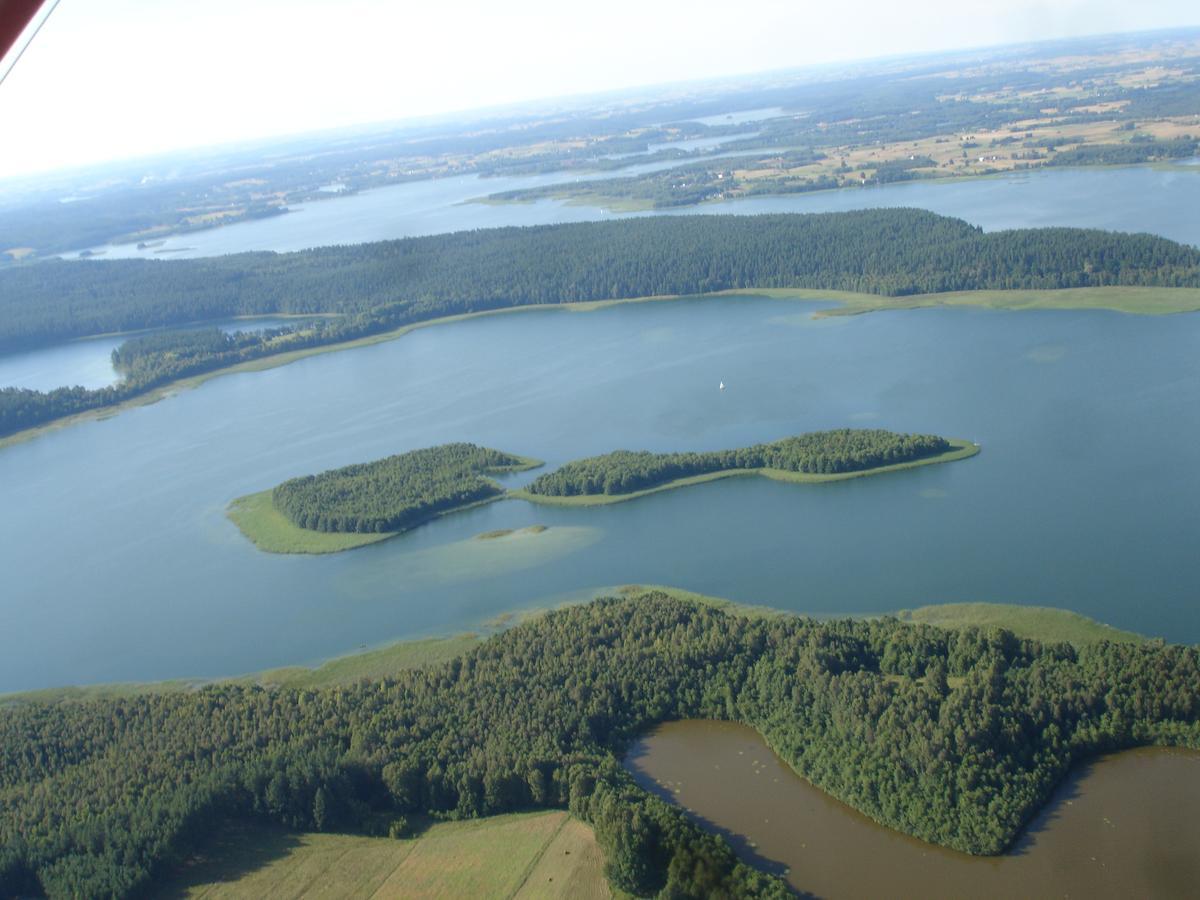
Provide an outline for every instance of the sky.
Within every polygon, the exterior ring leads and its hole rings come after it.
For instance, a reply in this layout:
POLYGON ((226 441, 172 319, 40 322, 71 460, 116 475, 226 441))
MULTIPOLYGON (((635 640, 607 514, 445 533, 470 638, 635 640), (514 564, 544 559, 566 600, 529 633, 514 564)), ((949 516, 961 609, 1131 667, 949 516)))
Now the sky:
POLYGON ((463 0, 435 4, 372 0, 63 0, 0 88, 0 178, 179 149, 494 106, 530 100, 885 56, 1074 36, 1200 24, 1200 4, 1193 0, 982 0, 860 0, 851 4, 766 0, 738 4, 683 0, 608 0, 600 5, 555 0, 463 0))

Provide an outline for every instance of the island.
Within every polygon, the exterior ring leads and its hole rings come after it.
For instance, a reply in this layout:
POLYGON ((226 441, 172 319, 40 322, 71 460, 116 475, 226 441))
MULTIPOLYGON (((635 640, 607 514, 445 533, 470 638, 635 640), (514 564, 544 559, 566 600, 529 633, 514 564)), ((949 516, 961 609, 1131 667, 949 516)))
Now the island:
POLYGON ((262 550, 280 553, 324 553, 345 550, 382 540, 416 527, 446 513, 488 502, 504 495, 504 489, 485 475, 526 470, 542 465, 541 461, 467 443, 449 443, 288 480, 271 490, 239 498, 232 502, 227 514, 250 540, 262 550))
POLYGON ((833 481, 967 458, 980 452, 976 442, 919 434, 901 434, 879 429, 838 429, 804 434, 741 449, 698 453, 659 453, 618 451, 569 463, 536 479, 523 490, 510 491, 510 495, 535 502, 565 505, 591 505, 618 502, 666 490, 733 476, 759 475, 776 480, 809 483, 833 481))
MULTIPOLYGON (((448 443, 293 479, 267 490, 234 499, 226 514, 259 549, 267 552, 320 554, 343 551, 382 541, 446 514, 501 499, 519 499, 537 503, 579 506, 618 502, 661 491, 732 476, 761 475, 775 480, 813 483, 852 478, 968 458, 980 452, 976 442, 922 434, 902 434, 879 429, 840 429, 807 433, 737 450, 657 454, 622 450, 571 462, 538 478, 524 488, 506 490, 485 475, 529 470, 544 465, 539 460, 465 443, 448 443)), ((478 535, 483 539, 496 539, 513 533, 507 528, 478 535)), ((528 536, 543 533, 547 527, 539 525, 523 530, 528 536)))

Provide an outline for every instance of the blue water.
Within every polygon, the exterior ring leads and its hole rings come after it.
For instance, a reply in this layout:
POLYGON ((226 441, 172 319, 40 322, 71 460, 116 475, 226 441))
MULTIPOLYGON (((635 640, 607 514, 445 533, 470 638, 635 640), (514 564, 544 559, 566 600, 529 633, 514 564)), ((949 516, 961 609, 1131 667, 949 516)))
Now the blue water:
POLYGON ((655 582, 813 613, 877 612, 945 601, 995 601, 1065 606, 1114 625, 1182 641, 1200 641, 1200 479, 1200 316, 1136 317, 1104 312, 924 310, 813 320, 815 304, 742 298, 628 305, 590 312, 532 311, 427 328, 383 345, 318 356, 269 371, 224 376, 158 403, 57 431, 0 451, 0 690, 113 680, 219 675, 316 660, 390 639, 473 628, 499 612, 588 595, 606 585, 655 582), (557 510, 509 500, 452 516, 388 542, 329 557, 286 557, 259 553, 223 516, 228 501, 292 476, 451 440, 468 440, 545 459, 549 465, 621 447, 671 450, 731 447, 837 425, 933 432, 980 441, 984 452, 968 461, 817 487, 731 479, 607 507, 557 510), (471 540, 480 532, 537 523, 552 526, 545 534, 507 545, 471 540))

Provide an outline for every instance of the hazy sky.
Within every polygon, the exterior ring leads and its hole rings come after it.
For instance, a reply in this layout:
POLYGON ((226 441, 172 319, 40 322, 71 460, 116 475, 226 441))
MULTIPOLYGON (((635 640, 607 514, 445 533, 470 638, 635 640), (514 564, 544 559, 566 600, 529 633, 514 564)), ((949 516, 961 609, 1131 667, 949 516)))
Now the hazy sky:
POLYGON ((558 0, 461 0, 445 3, 368 0, 63 0, 0 90, 0 177, 179 148, 508 103, 523 100, 896 54, 1088 34, 1200 24, 1198 0, 933 0, 832 3, 773 0, 709 3, 692 0, 612 0, 589 4, 558 0))

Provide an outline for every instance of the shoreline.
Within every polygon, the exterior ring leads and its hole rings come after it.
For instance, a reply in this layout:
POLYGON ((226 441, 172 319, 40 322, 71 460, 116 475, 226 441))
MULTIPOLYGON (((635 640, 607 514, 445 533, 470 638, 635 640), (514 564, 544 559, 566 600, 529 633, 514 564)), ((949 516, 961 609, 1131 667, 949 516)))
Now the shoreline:
MULTIPOLYGON (((626 304, 742 296, 801 301, 826 301, 837 305, 813 311, 814 318, 855 315, 878 311, 946 307, 1023 311, 1038 309, 1105 310, 1138 315, 1161 315, 1200 312, 1200 288, 1107 286, 1086 288, 969 291, 890 296, 811 288, 737 288, 699 294, 670 294, 551 304, 532 304, 471 312, 430 319, 364 337, 275 354, 171 381, 118 403, 62 417, 0 438, 0 450, 71 425, 106 419, 126 410, 156 403, 181 391, 195 388, 214 378, 241 373, 265 371, 317 355, 355 349, 398 339, 417 329, 445 325, 487 316, 557 310, 573 313, 588 312, 626 304)), ((71 343, 101 336, 95 335, 73 338, 71 343)))
POLYGON ((932 604, 908 610, 862 614, 847 612, 829 616, 748 603, 697 593, 683 588, 651 584, 628 584, 590 590, 588 597, 576 597, 549 607, 533 607, 498 613, 471 630, 436 636, 402 637, 364 648, 331 656, 312 664, 291 664, 238 674, 197 678, 182 677, 160 680, 112 682, 59 686, 0 693, 0 707, 32 703, 60 703, 145 694, 190 692, 217 684, 257 685, 274 688, 322 688, 369 679, 385 678, 403 670, 439 664, 464 654, 492 636, 568 605, 587 602, 599 596, 635 596, 660 591, 680 600, 711 606, 728 614, 753 618, 805 616, 821 620, 893 617, 912 627, 928 625, 942 629, 999 627, 1046 644, 1061 640, 1078 646, 1105 641, 1145 643, 1151 638, 1136 632, 1121 630, 1065 608, 1001 603, 958 603, 932 604), (1049 626, 1054 632, 1049 638, 1043 634, 1049 626))

